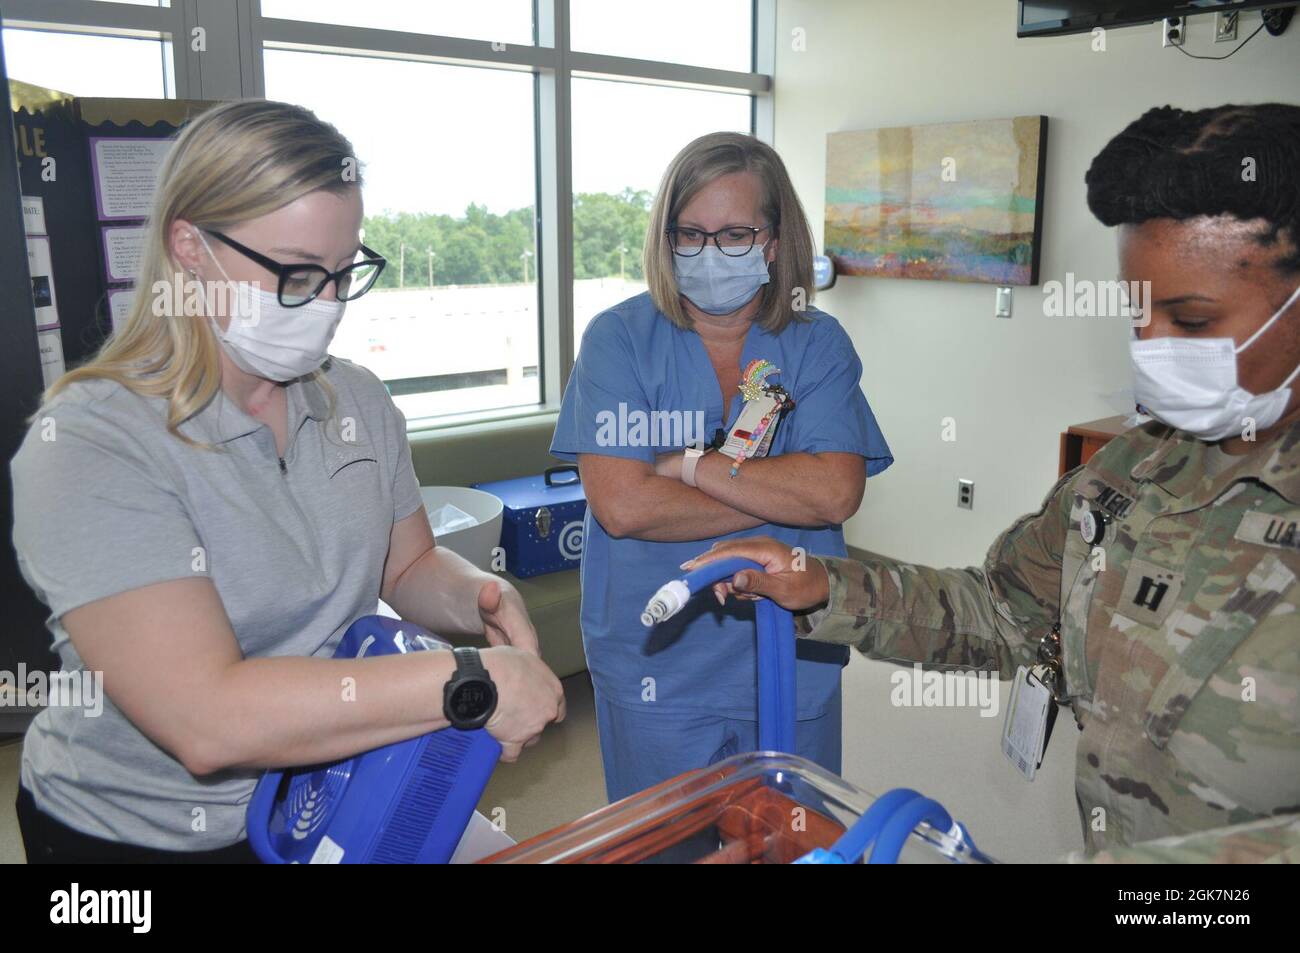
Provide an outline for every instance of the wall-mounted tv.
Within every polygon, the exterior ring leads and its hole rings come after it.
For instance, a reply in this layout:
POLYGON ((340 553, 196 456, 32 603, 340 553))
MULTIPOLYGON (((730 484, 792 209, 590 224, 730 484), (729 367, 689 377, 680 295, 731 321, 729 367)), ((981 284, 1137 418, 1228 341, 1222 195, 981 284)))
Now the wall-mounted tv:
POLYGON ((1223 11, 1239 11, 1287 5, 1287 0, 1166 0, 1054 0, 1020 0, 1017 36, 1027 37, 1089 32, 1097 27, 1108 28, 1154 22, 1170 16, 1186 16, 1223 11))

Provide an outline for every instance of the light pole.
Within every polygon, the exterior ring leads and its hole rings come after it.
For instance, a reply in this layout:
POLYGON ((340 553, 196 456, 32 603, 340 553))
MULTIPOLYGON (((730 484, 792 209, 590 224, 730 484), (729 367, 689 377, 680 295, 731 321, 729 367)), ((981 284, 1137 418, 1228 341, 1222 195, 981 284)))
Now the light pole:
POLYGON ((625 282, 625 255, 628 249, 625 245, 620 245, 619 249, 620 259, 620 278, 621 282, 625 282))
POLYGON ((429 285, 431 291, 434 287, 433 268, 433 261, 435 254, 430 247, 427 249, 428 257, 428 263, 429 285))
POLYGON ((531 250, 524 250, 520 257, 523 262, 524 278, 524 283, 527 284, 529 279, 528 276, 528 262, 533 254, 531 250))
POLYGON ((399 263, 399 290, 404 289, 404 269, 405 245, 403 241, 400 246, 399 263))

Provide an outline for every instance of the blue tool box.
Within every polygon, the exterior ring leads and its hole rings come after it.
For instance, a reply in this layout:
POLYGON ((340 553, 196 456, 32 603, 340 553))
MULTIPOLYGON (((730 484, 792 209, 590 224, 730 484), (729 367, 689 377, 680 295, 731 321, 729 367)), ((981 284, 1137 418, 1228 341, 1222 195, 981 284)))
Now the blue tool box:
POLYGON ((502 500, 504 506, 501 545, 505 552, 506 570, 517 577, 524 578, 578 567, 582 556, 586 499, 575 464, 549 467, 542 475, 474 484, 473 488, 493 494, 502 500))

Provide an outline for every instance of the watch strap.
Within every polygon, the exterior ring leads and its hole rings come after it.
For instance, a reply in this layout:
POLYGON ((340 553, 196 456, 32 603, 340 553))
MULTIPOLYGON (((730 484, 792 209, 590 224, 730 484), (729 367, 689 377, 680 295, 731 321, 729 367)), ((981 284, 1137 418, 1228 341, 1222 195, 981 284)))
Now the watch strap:
POLYGON ((453 653, 456 662, 457 674, 462 673, 489 677, 487 671, 480 658, 478 648, 471 646, 459 646, 454 648, 453 653))

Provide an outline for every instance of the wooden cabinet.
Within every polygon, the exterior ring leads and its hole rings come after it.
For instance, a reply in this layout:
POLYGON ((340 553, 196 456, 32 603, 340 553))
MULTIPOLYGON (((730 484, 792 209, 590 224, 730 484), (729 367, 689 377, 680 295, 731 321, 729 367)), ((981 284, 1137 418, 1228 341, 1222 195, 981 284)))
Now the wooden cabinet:
POLYGON ((1125 431, 1124 423, 1128 418, 1124 415, 1105 418, 1071 426, 1060 435, 1059 475, 1063 475, 1076 467, 1088 462, 1092 455, 1112 439, 1125 431))

